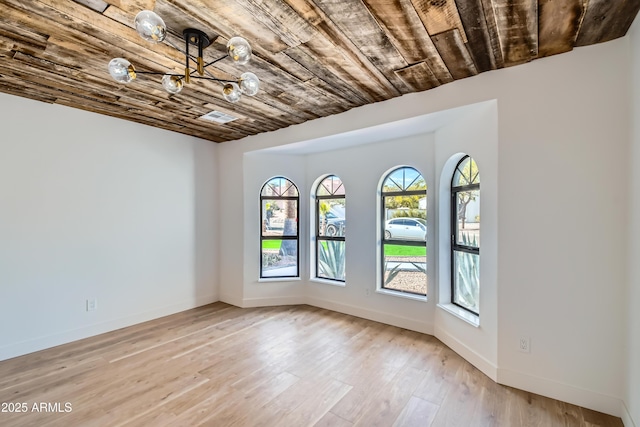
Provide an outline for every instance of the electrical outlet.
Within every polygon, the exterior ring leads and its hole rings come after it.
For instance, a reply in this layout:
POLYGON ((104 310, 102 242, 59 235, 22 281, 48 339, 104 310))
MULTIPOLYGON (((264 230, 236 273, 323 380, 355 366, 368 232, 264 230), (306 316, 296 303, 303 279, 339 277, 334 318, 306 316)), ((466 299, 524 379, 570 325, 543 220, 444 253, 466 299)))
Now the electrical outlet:
POLYGON ((525 336, 520 336, 518 345, 519 351, 526 353, 530 353, 530 338, 525 336))
POLYGON ((96 298, 86 299, 86 310, 89 311, 93 311, 97 309, 97 300, 96 298))
POLYGON ((367 288, 365 288, 365 292, 366 296, 370 296, 370 290, 367 286, 367 288))

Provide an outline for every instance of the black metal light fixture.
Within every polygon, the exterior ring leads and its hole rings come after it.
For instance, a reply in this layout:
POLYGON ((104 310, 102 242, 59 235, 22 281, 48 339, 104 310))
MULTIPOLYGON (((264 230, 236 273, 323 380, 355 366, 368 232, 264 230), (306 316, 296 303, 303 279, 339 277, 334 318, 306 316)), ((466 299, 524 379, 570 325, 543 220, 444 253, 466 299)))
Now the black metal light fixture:
MULTIPOLYGON (((134 67, 126 58, 115 58, 110 61, 108 68, 111 75, 117 82, 128 83, 136 79, 137 74, 163 75, 162 84, 165 90, 171 94, 176 94, 181 91, 185 83, 189 84, 192 79, 204 79, 220 82, 223 86, 223 97, 229 102, 234 103, 239 101, 242 95, 253 96, 258 92, 260 83, 258 77, 250 72, 245 72, 238 79, 232 80, 216 78, 207 71, 207 67, 228 57, 223 56, 205 65, 203 58, 203 51, 211 42, 208 36, 202 31, 193 28, 189 28, 182 31, 185 43, 185 67, 184 74, 178 74, 143 71, 136 71, 134 67), (197 58, 189 53, 190 46, 197 47, 197 58), (191 70, 191 61, 195 62, 196 66, 195 70, 191 70)), ((155 43, 161 43, 166 37, 166 26, 163 20, 153 11, 144 10, 137 14, 134 23, 137 32, 143 39, 155 43)), ((232 37, 227 44, 228 56, 236 63, 243 65, 249 62, 252 52, 249 44, 243 37, 232 37)))

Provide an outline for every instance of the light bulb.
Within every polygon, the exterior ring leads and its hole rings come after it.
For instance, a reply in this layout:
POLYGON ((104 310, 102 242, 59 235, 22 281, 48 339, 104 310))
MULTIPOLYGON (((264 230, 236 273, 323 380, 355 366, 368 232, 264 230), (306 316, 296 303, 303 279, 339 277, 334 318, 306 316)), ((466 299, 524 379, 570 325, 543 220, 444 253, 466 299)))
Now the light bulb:
POLYGON ((177 76, 169 75, 171 74, 165 74, 162 79, 162 84, 164 88, 167 92, 171 94, 175 94, 180 93, 183 87, 183 82, 181 78, 177 76))
POLYGON ((250 72, 246 72, 241 75, 240 80, 240 86, 242 93, 248 96, 252 96, 256 95, 259 90, 260 83, 258 77, 254 74, 250 72))
POLYGON ((240 37, 232 37, 227 44, 227 48, 229 57, 239 64, 243 65, 249 62, 252 54, 251 48, 248 42, 244 38, 240 37))
POLYGON ((239 101, 241 96, 241 92, 239 86, 234 82, 230 83, 224 84, 223 91, 223 96, 225 100, 231 103, 235 103, 239 101))
POLYGON ((132 64, 127 60, 123 58, 113 58, 109 63, 108 67, 110 74, 114 80, 120 83, 128 83, 135 79, 136 75, 135 70, 132 64))
POLYGON ((136 30, 141 37, 148 41, 156 43, 162 42, 166 36, 166 26, 164 22, 157 14, 152 11, 147 10, 143 10, 136 15, 134 22, 136 30))

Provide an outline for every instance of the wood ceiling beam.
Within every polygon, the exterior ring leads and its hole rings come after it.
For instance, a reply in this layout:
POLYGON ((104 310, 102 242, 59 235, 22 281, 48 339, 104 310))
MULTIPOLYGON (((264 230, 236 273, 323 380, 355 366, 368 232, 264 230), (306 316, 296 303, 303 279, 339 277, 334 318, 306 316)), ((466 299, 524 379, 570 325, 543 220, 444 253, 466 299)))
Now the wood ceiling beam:
POLYGON ((474 75, 478 73, 473 60, 461 35, 457 28, 432 36, 433 41, 454 79, 462 79, 474 75))
POLYGON ((566 52, 571 51, 575 44, 579 29, 583 20, 585 11, 584 4, 584 0, 539 0, 539 23, 538 36, 539 44, 538 57, 544 57, 566 52))
POLYGON ((538 20, 537 1, 525 0, 492 0, 493 3, 500 43, 504 60, 504 66, 511 66, 521 64, 530 61, 538 56, 538 20))
POLYGON ((634 20, 640 9, 640 0, 589 0, 588 4, 576 42, 576 46, 583 46, 605 42, 624 36, 627 32, 634 20))
POLYGON ((429 85, 424 84, 430 77, 426 80, 416 75, 412 76, 422 81, 419 85, 412 84, 412 87, 432 87, 452 81, 453 79, 431 39, 419 14, 410 0, 364 0, 365 4, 384 30, 386 34, 392 42, 397 50, 401 53, 409 65, 396 71, 396 74, 407 76, 407 71, 411 68, 414 72, 420 69, 425 69, 436 77, 437 83, 433 82, 429 85), (417 64, 425 62, 426 67, 417 64))
MULTIPOLYGON (((492 36, 486 16, 482 0, 457 0, 459 14, 468 38, 467 43, 476 68, 478 72, 483 72, 499 68, 499 63, 494 54, 494 50, 492 46, 492 36)), ((495 17, 492 10, 490 19, 493 19, 495 29, 495 17)))

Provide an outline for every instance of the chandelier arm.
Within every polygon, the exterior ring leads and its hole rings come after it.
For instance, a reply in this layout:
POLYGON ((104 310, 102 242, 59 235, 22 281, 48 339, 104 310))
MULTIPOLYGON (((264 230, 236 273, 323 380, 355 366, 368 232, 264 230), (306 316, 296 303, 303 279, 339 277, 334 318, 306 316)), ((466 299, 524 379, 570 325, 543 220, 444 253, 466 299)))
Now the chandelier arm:
POLYGON ((237 83, 238 81, 239 80, 220 79, 221 78, 212 77, 200 76, 192 75, 191 78, 196 79, 201 79, 215 81, 225 83, 237 83))
POLYGON ((228 57, 225 55, 208 63, 204 65, 204 68, 208 68, 207 67, 216 63, 228 57))
POLYGON ((179 77, 184 77, 184 74, 173 74, 161 72, 160 72, 140 71, 136 70, 136 74, 156 75, 167 75, 179 77))
POLYGON ((193 55, 186 53, 183 49, 179 47, 168 39, 163 40, 169 44, 169 45, 182 54, 187 56, 195 62, 197 61, 197 57, 196 57, 193 55))
MULTIPOLYGON (((238 82, 238 79, 222 79, 211 76, 211 77, 195 75, 189 76, 193 79, 201 79, 215 81, 225 83, 229 83, 238 82)), ((136 74, 155 75, 165 75, 174 76, 180 78, 184 78, 186 74, 175 74, 159 72, 144 71, 140 71, 136 70, 136 74)))
MULTIPOLYGON (((224 57, 219 58, 204 66, 204 72, 211 77, 206 79, 211 80, 212 80, 224 83, 239 83, 239 79, 231 80, 221 79, 214 76, 207 68, 208 66, 213 64, 221 60, 226 58, 226 56, 222 56, 224 57)), ((204 78, 202 75, 200 78, 204 78)))
MULTIPOLYGON (((185 63, 188 64, 189 58, 195 62, 199 61, 197 57, 189 53, 189 42, 185 39, 185 44, 186 52, 167 38, 163 40, 172 47, 184 55, 185 55, 185 63)), ((237 80, 227 80, 215 78, 206 68, 226 58, 229 55, 224 55, 210 62, 203 65, 204 72, 211 76, 209 80, 213 80, 223 82, 237 82, 237 80)), ((182 75, 176 74, 170 74, 171 76, 175 76, 184 78, 185 76, 183 73, 182 75)), ((151 74, 153 73, 147 72, 138 72, 141 74, 151 74)), ((190 73, 189 73, 191 78, 198 78, 190 73)), ((159 75, 162 74, 167 74, 165 73, 154 73, 159 75)))

